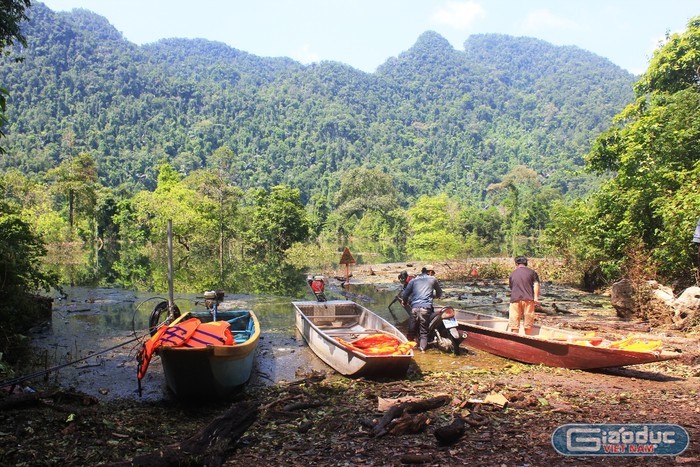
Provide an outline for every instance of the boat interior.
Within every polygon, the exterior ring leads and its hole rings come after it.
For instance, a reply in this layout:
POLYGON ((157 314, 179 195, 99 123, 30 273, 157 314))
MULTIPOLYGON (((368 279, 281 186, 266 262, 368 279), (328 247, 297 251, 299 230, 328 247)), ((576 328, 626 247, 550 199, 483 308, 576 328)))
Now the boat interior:
POLYGON ((328 328, 334 329, 339 328, 347 328, 351 330, 362 329, 360 323, 362 312, 354 303, 340 303, 336 304, 327 302, 317 302, 319 303, 296 304, 297 308, 315 325, 321 329, 328 328))
MULTIPOLYGON (((481 326, 501 332, 509 332, 508 320, 504 318, 492 317, 487 315, 466 313, 462 313, 456 320, 464 324, 481 326)), ((570 341, 584 338, 578 334, 554 328, 544 327, 533 325, 530 336, 557 341, 570 341)), ((521 325, 519 334, 524 335, 524 330, 521 325)))
MULTIPOLYGON (((224 310, 216 312, 216 319, 220 321, 225 319, 230 325, 230 330, 233 335, 236 344, 241 344, 250 338, 254 333, 254 322, 248 310, 224 310)), ((198 318, 203 322, 211 322, 214 318, 213 314, 209 311, 203 312, 192 312, 192 315, 198 318)))

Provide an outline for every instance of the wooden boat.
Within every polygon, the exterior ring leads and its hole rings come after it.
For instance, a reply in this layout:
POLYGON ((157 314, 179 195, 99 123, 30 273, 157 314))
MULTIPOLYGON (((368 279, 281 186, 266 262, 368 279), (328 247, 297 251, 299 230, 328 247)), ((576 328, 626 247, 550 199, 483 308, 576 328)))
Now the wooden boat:
POLYGON ((340 340, 350 344, 370 335, 382 334, 395 337, 402 345, 409 341, 396 327, 370 310, 352 301, 346 300, 331 300, 323 302, 309 301, 293 302, 296 327, 317 356, 339 373, 348 376, 400 376, 406 373, 413 355, 412 344, 406 354, 378 355, 368 355, 343 345, 340 340))
POLYGON ((468 333, 464 342, 467 346, 520 362, 572 369, 598 369, 656 362, 678 358, 682 354, 658 349, 649 351, 629 350, 624 347, 616 348, 613 342, 600 338, 588 337, 564 329, 535 325, 532 329, 532 335, 516 334, 508 330, 508 319, 469 311, 454 309, 459 329, 468 333))
MULTIPOLYGON (((217 345, 198 348, 172 347, 160 347, 157 352, 161 359, 167 385, 176 396, 183 399, 212 397, 217 398, 226 397, 248 381, 251 376, 256 348, 260 335, 260 328, 258 320, 254 313, 248 310, 220 310, 216 312, 216 319, 229 321, 235 345, 217 345)), ((214 315, 209 311, 190 312, 190 316, 198 318, 203 322, 212 321, 214 315)))

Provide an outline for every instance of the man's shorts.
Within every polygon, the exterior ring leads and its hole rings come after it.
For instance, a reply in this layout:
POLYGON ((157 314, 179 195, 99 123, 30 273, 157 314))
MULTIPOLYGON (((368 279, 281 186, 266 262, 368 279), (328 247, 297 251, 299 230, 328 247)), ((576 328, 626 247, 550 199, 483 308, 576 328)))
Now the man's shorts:
POLYGON ((510 303, 509 308, 509 329, 520 329, 520 322, 523 321, 525 330, 533 326, 535 318, 535 302, 531 300, 521 300, 519 301, 510 303))

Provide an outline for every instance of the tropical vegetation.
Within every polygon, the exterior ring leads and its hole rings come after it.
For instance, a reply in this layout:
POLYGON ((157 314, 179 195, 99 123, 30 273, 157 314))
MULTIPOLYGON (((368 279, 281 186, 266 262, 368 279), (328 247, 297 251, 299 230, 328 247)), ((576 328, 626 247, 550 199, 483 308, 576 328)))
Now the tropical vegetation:
POLYGON ((5 100, 0 184, 7 215, 25 224, 35 257, 45 248, 50 259, 35 270, 41 280, 27 285, 50 285, 52 276, 64 284, 101 284, 162 291, 166 286, 166 221, 173 223, 176 289, 189 292, 221 287, 232 292, 271 292, 296 295, 306 270, 335 264, 344 245, 351 245, 360 258, 433 260, 521 254, 563 257, 595 286, 626 274, 630 258, 644 258, 645 274, 679 284, 694 281, 693 249, 689 238, 698 216, 697 179, 697 121, 700 20, 693 19, 684 33, 668 36, 639 80, 603 58, 573 47, 557 47, 535 39, 486 34, 469 37, 459 52, 435 32, 427 32, 409 49, 368 74, 334 62, 303 65, 286 58, 262 58, 211 41, 171 39, 140 47, 126 41, 105 19, 84 10, 57 14, 39 3, 32 5, 18 41, 3 43, 12 54, 1 62, 5 100))

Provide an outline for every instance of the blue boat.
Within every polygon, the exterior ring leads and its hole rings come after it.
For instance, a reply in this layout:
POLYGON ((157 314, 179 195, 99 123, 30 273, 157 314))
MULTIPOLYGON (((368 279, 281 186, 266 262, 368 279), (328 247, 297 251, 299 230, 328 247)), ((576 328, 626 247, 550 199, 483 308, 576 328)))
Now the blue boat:
POLYGON ((235 345, 214 345, 198 348, 174 347, 160 347, 157 352, 161 359, 168 388, 180 399, 224 398, 232 394, 249 380, 253 369, 255 354, 260 335, 260 326, 257 318, 251 310, 219 310, 214 313, 210 311, 190 312, 188 316, 199 318, 203 322, 209 322, 213 320, 228 321, 235 341, 235 345))

